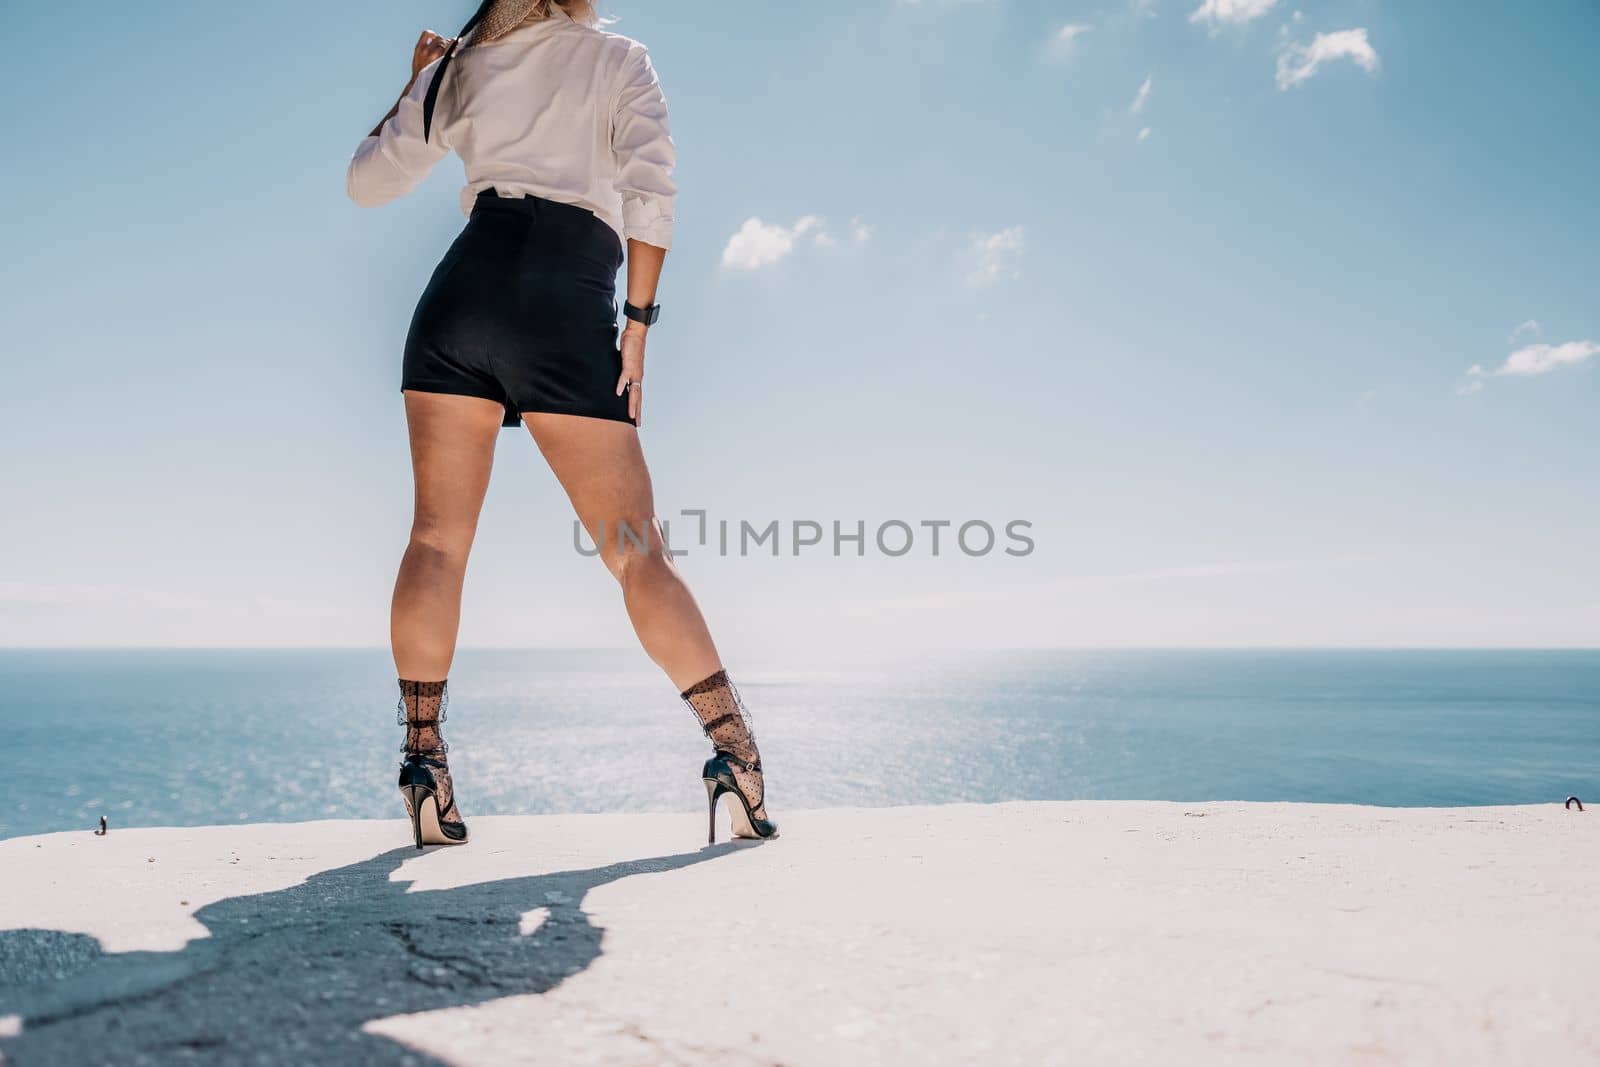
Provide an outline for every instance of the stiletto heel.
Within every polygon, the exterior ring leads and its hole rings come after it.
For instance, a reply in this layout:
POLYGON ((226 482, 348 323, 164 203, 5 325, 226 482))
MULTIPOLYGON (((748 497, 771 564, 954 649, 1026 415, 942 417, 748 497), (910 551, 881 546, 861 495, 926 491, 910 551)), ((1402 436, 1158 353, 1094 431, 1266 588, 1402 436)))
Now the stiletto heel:
POLYGON ((717 780, 707 777, 704 782, 708 798, 709 813, 708 826, 708 844, 715 844, 715 827, 717 807, 717 803, 722 792, 722 788, 717 780))
POLYGON ((431 798, 432 794, 424 786, 414 785, 401 785, 401 791, 412 826, 415 846, 419 851, 424 847, 422 831, 422 803, 424 799, 431 798))

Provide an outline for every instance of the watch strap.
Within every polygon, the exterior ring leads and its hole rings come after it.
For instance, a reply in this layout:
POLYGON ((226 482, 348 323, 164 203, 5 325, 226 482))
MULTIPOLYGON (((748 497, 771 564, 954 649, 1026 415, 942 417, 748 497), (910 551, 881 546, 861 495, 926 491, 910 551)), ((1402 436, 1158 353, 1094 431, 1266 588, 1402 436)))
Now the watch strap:
POLYGON ((660 304, 654 304, 646 308, 639 308, 626 301, 623 305, 623 314, 627 319, 649 326, 655 324, 659 318, 661 306, 660 304))

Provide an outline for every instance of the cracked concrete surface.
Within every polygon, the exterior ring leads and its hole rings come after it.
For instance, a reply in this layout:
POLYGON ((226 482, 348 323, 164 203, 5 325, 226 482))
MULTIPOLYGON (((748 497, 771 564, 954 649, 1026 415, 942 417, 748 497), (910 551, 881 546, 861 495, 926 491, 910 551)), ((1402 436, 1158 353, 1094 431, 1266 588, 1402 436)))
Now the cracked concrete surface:
POLYGON ((1083 802, 786 813, 780 841, 699 847, 698 815, 475 818, 471 846, 415 853, 400 821, 68 833, 0 842, 6 906, 0 929, 0 1055, 9 1063, 745 1064, 928 1063, 1593 1063, 1600 1059, 1600 1024, 1592 990, 1600 971, 1600 918, 1594 905, 1600 834, 1595 817, 1552 807, 1408 810, 1324 806, 1083 802))

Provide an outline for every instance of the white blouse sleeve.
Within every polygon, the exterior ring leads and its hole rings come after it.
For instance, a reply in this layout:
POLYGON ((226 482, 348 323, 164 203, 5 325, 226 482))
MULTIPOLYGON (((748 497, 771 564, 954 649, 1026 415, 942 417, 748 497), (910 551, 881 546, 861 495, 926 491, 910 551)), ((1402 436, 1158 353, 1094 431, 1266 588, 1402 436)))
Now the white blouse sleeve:
POLYGON ((612 146, 617 166, 615 185, 621 197, 625 236, 663 248, 671 247, 676 186, 671 176, 676 162, 675 146, 671 136, 666 102, 656 73, 645 48, 636 44, 630 51, 621 74, 621 86, 614 109, 612 146))
POLYGON ((439 60, 435 60, 418 74, 409 92, 400 100, 396 114, 382 125, 378 134, 369 136, 360 143, 350 163, 347 178, 347 194, 360 207, 380 206, 409 193, 449 151, 443 128, 442 102, 435 114, 430 142, 423 139, 423 102, 428 88, 437 72, 439 60))

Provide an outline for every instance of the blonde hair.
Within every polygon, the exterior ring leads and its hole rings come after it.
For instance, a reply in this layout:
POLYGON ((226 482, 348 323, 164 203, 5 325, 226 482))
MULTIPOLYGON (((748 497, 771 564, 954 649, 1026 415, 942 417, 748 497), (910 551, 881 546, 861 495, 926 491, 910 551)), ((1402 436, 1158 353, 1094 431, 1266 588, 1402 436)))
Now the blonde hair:
POLYGON ((568 15, 577 22, 591 26, 611 21, 600 16, 592 0, 561 0, 561 5, 568 15))
POLYGON ((559 7, 574 21, 587 25, 597 25, 602 21, 592 0, 535 0, 534 9, 524 21, 523 25, 552 17, 554 8, 559 7))

